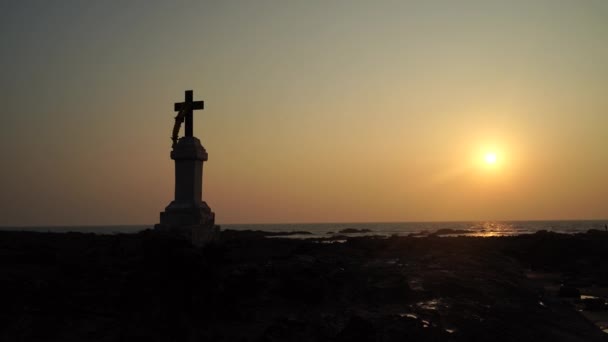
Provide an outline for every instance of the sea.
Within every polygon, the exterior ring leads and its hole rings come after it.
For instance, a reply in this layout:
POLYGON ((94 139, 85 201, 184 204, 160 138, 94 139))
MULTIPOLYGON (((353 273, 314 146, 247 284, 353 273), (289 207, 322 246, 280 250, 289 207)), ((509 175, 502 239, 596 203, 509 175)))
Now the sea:
MULTIPOLYGON (((449 229, 461 231, 458 235, 463 235, 483 237, 500 236, 509 236, 534 233, 543 230, 566 234, 584 233, 591 229, 604 230, 608 220, 572 220, 570 221, 482 221, 460 222, 392 222, 370 223, 298 223, 276 224, 227 224, 221 225, 222 229, 241 230, 258 230, 270 232, 308 232, 306 233, 288 235, 289 238, 314 238, 327 237, 344 234, 344 229, 351 229, 347 236, 364 236, 368 235, 391 236, 405 236, 412 235, 423 236, 437 231, 441 229, 449 229), (359 232, 352 233, 353 229, 359 232)), ((152 225, 107 225, 103 226, 38 226, 0 227, 0 230, 9 230, 64 233, 69 232, 104 234, 112 234, 135 233, 152 228, 152 225)))

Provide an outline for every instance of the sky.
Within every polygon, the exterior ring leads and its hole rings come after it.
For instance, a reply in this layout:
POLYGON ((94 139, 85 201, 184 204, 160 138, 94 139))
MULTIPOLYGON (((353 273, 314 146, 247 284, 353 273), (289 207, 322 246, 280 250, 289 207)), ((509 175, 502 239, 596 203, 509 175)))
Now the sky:
POLYGON ((169 158, 175 103, 183 101, 184 91, 192 88, 195 100, 205 100, 205 110, 194 113, 194 135, 200 138, 210 156, 204 167, 203 199, 213 208, 217 223, 352 222, 583 219, 608 219, 608 1, 495 1, 489 0, 433 1, 0 1, 0 225, 79 225, 154 224, 173 196, 173 161, 169 158), (494 164, 484 161, 489 153, 497 156, 494 164))

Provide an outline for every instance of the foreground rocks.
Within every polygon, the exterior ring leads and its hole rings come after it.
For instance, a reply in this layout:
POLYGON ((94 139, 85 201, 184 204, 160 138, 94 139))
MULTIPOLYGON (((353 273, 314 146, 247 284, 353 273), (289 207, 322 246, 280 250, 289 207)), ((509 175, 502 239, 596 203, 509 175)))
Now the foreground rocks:
POLYGON ((573 236, 545 233, 528 236, 495 238, 437 237, 350 238, 344 243, 331 243, 330 239, 312 241, 265 237, 261 232, 224 232, 220 243, 197 249, 182 241, 162 238, 148 231, 139 234, 106 236, 72 233, 67 234, 0 232, 0 341, 394 341, 605 341, 604 333, 576 310, 578 304, 597 310, 605 310, 604 299, 580 300, 571 289, 567 297, 560 297, 560 288, 577 289, 608 287, 608 235, 597 232, 573 236))

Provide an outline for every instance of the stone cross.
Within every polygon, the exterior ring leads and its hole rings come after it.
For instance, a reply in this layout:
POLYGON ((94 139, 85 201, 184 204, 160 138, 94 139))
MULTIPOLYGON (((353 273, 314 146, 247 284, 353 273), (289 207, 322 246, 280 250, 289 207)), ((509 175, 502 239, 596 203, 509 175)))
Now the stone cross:
POLYGON ((174 110, 178 112, 185 110, 185 137, 193 137, 193 110, 200 110, 204 109, 204 101, 193 101, 193 91, 188 89, 185 93, 185 101, 180 103, 174 103, 174 110))

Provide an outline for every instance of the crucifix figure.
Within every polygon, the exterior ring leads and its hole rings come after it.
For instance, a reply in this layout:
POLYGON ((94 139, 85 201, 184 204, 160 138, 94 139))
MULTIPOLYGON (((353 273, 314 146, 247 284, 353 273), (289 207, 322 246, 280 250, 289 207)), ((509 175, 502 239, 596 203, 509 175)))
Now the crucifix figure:
POLYGON ((178 133, 181 125, 185 118, 185 137, 193 137, 193 110, 200 110, 204 109, 204 101, 193 101, 193 91, 188 89, 185 93, 185 101, 180 103, 174 103, 174 110, 178 112, 178 114, 175 118, 175 123, 172 136, 173 144, 176 145, 178 133))

